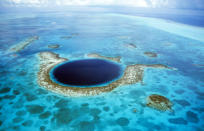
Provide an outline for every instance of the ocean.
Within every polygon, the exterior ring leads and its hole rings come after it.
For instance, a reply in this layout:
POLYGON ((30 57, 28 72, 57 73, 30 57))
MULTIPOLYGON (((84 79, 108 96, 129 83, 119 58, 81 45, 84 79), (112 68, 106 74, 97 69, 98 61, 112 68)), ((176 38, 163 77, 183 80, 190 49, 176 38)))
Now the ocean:
POLYGON ((202 131, 204 128, 204 73, 204 24, 202 15, 190 15, 174 14, 169 15, 161 14, 142 14, 101 10, 97 11, 84 11, 75 9, 70 11, 26 12, 18 12, 0 13, 0 28, 0 130, 5 131, 19 130, 22 131, 85 131, 151 131, 178 131, 182 130, 191 131, 202 131), (120 57, 120 64, 126 67, 130 65, 154 65, 161 64, 174 69, 168 69, 149 67, 145 67, 143 73, 141 82, 137 82, 132 84, 121 85, 109 92, 105 92, 97 95, 76 97, 70 96, 66 96, 51 91, 39 85, 38 80, 38 75, 41 62, 39 56, 39 52, 51 52, 69 60, 76 60, 87 59, 90 53, 100 54, 102 56, 112 58, 120 57), (167 97, 173 104, 172 111, 161 111, 147 106, 147 97, 153 94, 156 94, 167 97))

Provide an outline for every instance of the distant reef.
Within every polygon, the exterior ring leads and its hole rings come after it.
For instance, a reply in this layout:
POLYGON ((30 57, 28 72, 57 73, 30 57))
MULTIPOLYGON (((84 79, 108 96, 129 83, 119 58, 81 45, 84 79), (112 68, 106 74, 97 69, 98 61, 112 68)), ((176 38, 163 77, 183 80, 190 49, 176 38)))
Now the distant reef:
POLYGON ((135 44, 131 43, 128 43, 124 44, 124 46, 130 49, 136 49, 137 47, 135 44))
POLYGON ((39 39, 39 37, 37 36, 32 36, 34 37, 30 37, 23 41, 22 41, 19 43, 13 46, 8 50, 11 52, 12 52, 16 53, 22 51, 25 47, 29 45, 35 41, 39 39))
POLYGON ((60 45, 58 44, 51 44, 47 46, 49 47, 47 48, 56 49, 60 47, 60 45))
MULTIPOLYGON (((50 72, 53 67, 63 62, 68 61, 68 59, 60 57, 59 55, 52 52, 42 52, 38 54, 39 62, 40 60, 40 65, 38 75, 38 81, 39 85, 53 92, 67 96, 75 96, 73 97, 82 96, 90 96, 99 94, 105 92, 109 92, 111 91, 115 88, 122 85, 132 84, 136 83, 141 82, 143 81, 144 71, 145 68, 153 68, 170 69, 174 69, 172 68, 161 64, 147 65, 140 64, 130 65, 126 66, 122 76, 117 80, 104 86, 98 87, 90 87, 84 88, 76 87, 72 87, 60 85, 57 83, 51 80, 50 76, 50 72)), ((120 62, 120 57, 109 57, 100 55, 96 53, 90 53, 92 54, 87 54, 88 57, 105 59, 117 62, 120 62)))
POLYGON ((157 54, 153 52, 144 52, 145 55, 149 57, 154 57, 152 58, 157 57, 157 54))
POLYGON ((59 37, 62 39, 66 39, 67 40, 79 35, 78 33, 72 33, 69 35, 59 37))

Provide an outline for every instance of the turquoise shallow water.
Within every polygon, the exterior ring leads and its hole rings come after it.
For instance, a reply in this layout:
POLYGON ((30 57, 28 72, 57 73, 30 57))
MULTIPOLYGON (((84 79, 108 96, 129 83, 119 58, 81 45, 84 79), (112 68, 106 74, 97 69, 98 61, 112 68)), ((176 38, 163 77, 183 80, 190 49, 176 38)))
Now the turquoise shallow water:
POLYGON ((0 27, 0 114, 0 130, 4 130, 8 131, 13 130, 30 131, 43 130, 50 131, 54 130, 65 131, 110 131, 142 131, 163 130, 168 131, 177 130, 200 131, 204 129, 204 83, 203 67, 204 51, 203 28, 180 24, 159 19, 149 18, 116 14, 112 13, 68 12, 52 12, 48 13, 1 14, 0 27), (71 60, 84 59, 88 53, 98 53, 102 55, 112 57, 121 56, 121 64, 125 66, 133 64, 162 64, 177 68, 177 70, 169 70, 149 68, 145 70, 144 75, 143 84, 139 83, 131 85, 121 86, 108 93, 104 93, 96 96, 82 97, 65 97, 48 91, 38 85, 37 80, 37 73, 39 69, 39 61, 37 54, 43 51, 51 51, 71 60), (174 112, 162 112, 145 106, 147 96, 153 94, 159 94, 167 97, 174 103, 173 108, 174 112), (39 39, 35 41, 14 56, 12 52, 9 52, 9 48, 33 36, 39 36, 39 39), (159 56, 155 58, 146 57, 143 53, 148 51, 156 52, 159 56), (51 44, 60 44, 59 49, 51 49, 47 47, 51 44), (129 48, 126 43, 133 43, 138 48, 129 48), (64 39, 63 36, 73 36, 68 39, 64 39))

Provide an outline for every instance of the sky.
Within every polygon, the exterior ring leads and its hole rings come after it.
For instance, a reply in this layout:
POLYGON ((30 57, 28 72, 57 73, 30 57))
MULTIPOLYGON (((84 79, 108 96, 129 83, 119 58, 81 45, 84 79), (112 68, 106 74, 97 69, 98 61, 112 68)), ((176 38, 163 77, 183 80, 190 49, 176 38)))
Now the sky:
POLYGON ((117 6, 125 6, 140 7, 159 8, 165 8, 192 9, 204 9, 204 0, 0 0, 0 7, 40 7, 59 6, 65 6, 72 5, 76 6, 80 5, 99 5, 104 6, 102 5, 108 6, 106 5, 117 6))

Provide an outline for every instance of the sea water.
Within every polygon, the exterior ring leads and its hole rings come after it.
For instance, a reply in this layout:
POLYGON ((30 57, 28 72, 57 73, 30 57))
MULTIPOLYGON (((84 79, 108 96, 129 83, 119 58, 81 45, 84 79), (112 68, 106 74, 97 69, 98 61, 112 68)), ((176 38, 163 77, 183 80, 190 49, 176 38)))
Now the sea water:
POLYGON ((40 12, 30 13, 6 13, 0 14, 0 82, 0 129, 8 131, 12 130, 31 131, 41 130, 50 131, 54 130, 59 131, 110 131, 133 131, 160 130, 168 131, 177 130, 200 131, 204 129, 204 74, 203 66, 204 52, 204 28, 198 26, 186 25, 162 19, 135 16, 116 13, 76 11, 74 12, 69 11, 65 12, 48 12, 44 13, 40 12), (178 69, 172 70, 149 68, 145 69, 142 83, 120 86, 112 91, 94 96, 84 97, 66 97, 51 92, 38 85, 37 76, 40 61, 37 54, 44 51, 48 51, 56 53, 62 57, 74 60, 85 59, 88 53, 97 53, 104 56, 113 57, 120 56, 122 65, 126 66, 134 64, 163 64, 178 69), (152 94, 158 94, 167 97, 173 104, 173 112, 168 111, 164 112, 153 109, 146 106, 146 98, 152 94), (10 48, 33 36, 39 36, 39 39, 29 45, 19 52, 10 52, 10 48), (157 53, 157 58, 148 57, 143 54, 148 51, 157 53), (47 47, 52 44, 59 44, 60 48, 52 49, 47 47), (129 43, 133 44, 138 48, 130 48, 125 45, 129 43))
POLYGON ((99 86, 102 84, 104 84, 119 78, 121 76, 122 72, 120 67, 119 64, 118 64, 101 59, 81 59, 83 60, 78 60, 64 63, 60 65, 55 67, 50 73, 54 81, 58 82, 59 84, 73 86, 81 86, 85 88, 87 87, 94 86, 99 86))

